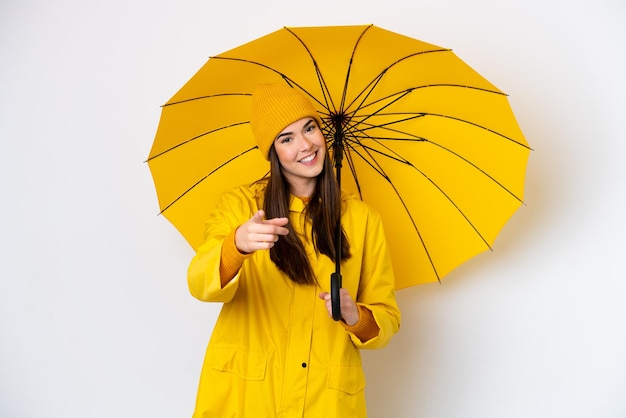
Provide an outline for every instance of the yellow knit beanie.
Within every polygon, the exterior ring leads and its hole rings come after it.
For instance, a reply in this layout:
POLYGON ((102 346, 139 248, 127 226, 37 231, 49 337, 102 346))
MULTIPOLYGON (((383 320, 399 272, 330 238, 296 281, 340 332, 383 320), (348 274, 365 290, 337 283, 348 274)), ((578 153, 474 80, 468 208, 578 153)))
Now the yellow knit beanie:
POLYGON ((252 95, 252 105, 250 119, 250 124, 259 149, 265 158, 269 160, 269 151, 275 139, 285 127, 305 117, 313 117, 322 128, 320 117, 310 101, 304 94, 293 88, 284 85, 268 84, 260 84, 255 89, 252 95))

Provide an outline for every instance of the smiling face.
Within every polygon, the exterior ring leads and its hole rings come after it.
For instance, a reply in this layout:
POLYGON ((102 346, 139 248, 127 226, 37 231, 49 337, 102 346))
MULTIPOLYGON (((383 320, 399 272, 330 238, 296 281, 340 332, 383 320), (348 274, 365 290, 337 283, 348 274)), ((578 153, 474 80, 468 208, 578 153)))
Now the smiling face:
POLYGON ((326 149, 325 138, 313 117, 306 117, 289 125, 281 131, 274 141, 275 150, 281 165, 283 174, 291 186, 291 193, 297 196, 304 197, 312 196, 318 176, 321 172, 324 165, 326 149))

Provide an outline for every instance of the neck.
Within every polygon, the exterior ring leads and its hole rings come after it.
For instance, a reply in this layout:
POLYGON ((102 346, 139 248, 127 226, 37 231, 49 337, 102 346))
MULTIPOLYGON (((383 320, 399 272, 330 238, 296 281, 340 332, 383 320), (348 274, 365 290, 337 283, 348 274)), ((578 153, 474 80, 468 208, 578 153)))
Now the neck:
POLYGON ((307 181, 309 182, 304 182, 300 184, 296 184, 290 183, 290 193, 297 197, 304 198, 309 198, 313 195, 316 185, 316 181, 307 181))

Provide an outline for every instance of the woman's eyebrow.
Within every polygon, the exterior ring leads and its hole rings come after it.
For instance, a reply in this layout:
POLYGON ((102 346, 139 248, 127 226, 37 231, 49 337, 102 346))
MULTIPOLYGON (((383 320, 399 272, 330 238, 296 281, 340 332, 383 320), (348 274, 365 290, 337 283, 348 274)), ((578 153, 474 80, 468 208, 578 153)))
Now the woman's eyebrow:
POLYGON ((277 136, 275 140, 276 140, 284 136, 288 136, 293 135, 293 132, 283 132, 281 133, 277 136))
MULTIPOLYGON (((293 135, 293 132, 289 131, 287 132, 283 132, 278 135, 275 140, 280 138, 281 137, 286 136, 293 135)), ((311 118, 305 123, 304 128, 305 128, 311 125, 310 124, 315 122, 316 121, 312 118, 311 118)))

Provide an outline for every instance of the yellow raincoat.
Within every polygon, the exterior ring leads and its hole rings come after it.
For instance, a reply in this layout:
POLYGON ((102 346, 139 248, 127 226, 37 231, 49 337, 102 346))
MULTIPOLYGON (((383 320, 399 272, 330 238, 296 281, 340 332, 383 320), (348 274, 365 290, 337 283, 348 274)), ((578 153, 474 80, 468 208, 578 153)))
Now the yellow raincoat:
POLYGON ((206 240, 190 263, 188 275, 190 293, 199 300, 224 303, 208 346, 200 379, 194 418, 263 418, 267 417, 298 418, 366 417, 366 408, 364 394, 365 381, 359 348, 382 348, 399 329, 400 314, 395 298, 393 273, 380 217, 358 198, 344 196, 342 224, 350 244, 351 258, 342 264, 343 286, 358 303, 370 309, 380 330, 377 336, 363 343, 340 323, 330 319, 324 303, 317 295, 322 291, 330 291, 330 276, 336 266, 328 257, 315 254, 310 238, 310 222, 304 225, 304 202, 292 196, 290 208, 290 221, 305 243, 319 286, 295 284, 270 261, 269 251, 257 251, 247 258, 239 272, 225 287, 221 288, 219 270, 222 242, 227 235, 250 218, 262 205, 263 185, 258 184, 248 187, 241 187, 225 194, 207 221, 206 240))

